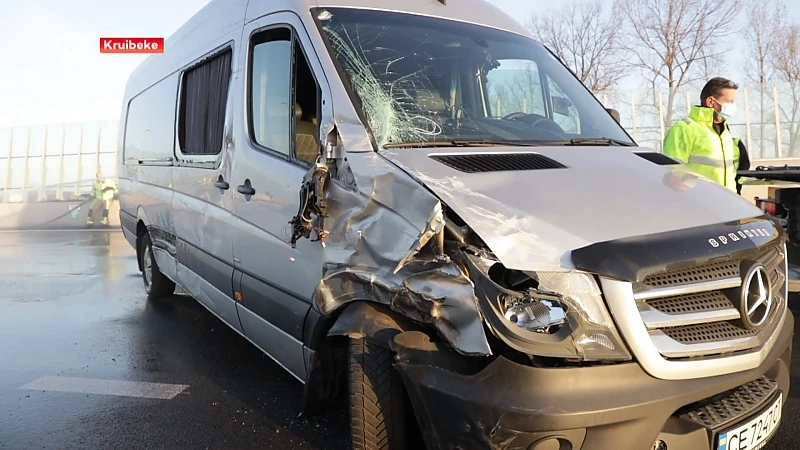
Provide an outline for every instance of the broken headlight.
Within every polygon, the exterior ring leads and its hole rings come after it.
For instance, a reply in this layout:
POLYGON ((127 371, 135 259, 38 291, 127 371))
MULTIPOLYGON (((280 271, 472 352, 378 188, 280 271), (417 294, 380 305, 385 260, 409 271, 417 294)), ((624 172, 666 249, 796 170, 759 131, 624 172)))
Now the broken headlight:
POLYGON ((516 325, 526 330, 544 333, 550 333, 552 329, 557 329, 566 322, 566 310, 556 295, 541 294, 533 290, 528 291, 519 296, 506 296, 505 301, 505 318, 516 325))
MULTIPOLYGON (((605 305, 600 289, 592 275, 580 272, 516 272, 521 280, 501 282, 503 286, 494 281, 482 270, 484 276, 475 278, 476 293, 484 309, 489 308, 496 314, 486 314, 486 318, 498 338, 517 351, 531 355, 585 361, 626 361, 632 358, 625 346, 605 305)), ((478 264, 471 269, 477 270, 478 264)))
MULTIPOLYGON (((531 272, 527 274, 539 284, 529 295, 543 307, 550 303, 549 314, 551 324, 547 328, 533 329, 530 339, 537 340, 536 334, 563 335, 565 343, 571 343, 568 353, 573 353, 583 360, 630 360, 631 356, 618 333, 604 302, 601 291, 592 275, 581 272, 531 272), (553 319, 564 317, 560 323, 553 319), (558 300, 554 304, 552 298, 558 300)), ((557 351, 551 356, 571 357, 567 354, 557 355, 557 351)))

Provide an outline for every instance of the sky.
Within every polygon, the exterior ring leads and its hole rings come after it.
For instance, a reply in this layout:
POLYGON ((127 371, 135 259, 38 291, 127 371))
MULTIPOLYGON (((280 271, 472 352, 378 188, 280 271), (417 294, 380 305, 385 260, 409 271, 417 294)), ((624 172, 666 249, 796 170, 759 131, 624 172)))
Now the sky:
MULTIPOLYGON (((23 0, 0 0, 0 113, 0 127, 118 119, 127 76, 145 58, 141 54, 99 54, 99 37, 168 37, 209 0, 23 0)), ((488 0, 524 24, 532 13, 541 11, 554 3, 523 0, 488 0)), ((787 1, 790 18, 800 21, 800 1, 787 1)), ((735 56, 729 62, 734 65, 740 63, 735 56)))

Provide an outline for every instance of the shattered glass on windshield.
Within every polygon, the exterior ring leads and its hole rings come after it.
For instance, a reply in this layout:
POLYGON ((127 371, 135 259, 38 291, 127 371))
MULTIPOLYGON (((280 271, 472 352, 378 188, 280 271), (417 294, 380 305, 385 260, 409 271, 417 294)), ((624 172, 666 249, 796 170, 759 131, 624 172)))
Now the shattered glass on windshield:
POLYGON ((577 137, 631 140, 602 106, 556 58, 537 42, 516 34, 465 23, 422 16, 371 10, 330 8, 318 11, 317 19, 335 60, 345 75, 345 81, 357 99, 367 125, 379 149, 389 144, 460 140, 527 141, 569 140, 577 137), (504 92, 505 102, 498 101, 498 92, 504 92))
MULTIPOLYGON (((428 93, 431 101, 435 96, 431 76, 436 67, 431 56, 427 55, 421 44, 404 52, 378 45, 385 33, 368 25, 358 25, 352 34, 344 27, 335 27, 329 23, 324 28, 363 105, 369 125, 379 146, 393 142, 415 141, 441 134, 442 128, 439 121, 435 119, 442 111, 435 111, 433 105, 426 105, 424 94, 428 93)), ((448 106, 443 105, 446 111, 450 110, 448 106)))

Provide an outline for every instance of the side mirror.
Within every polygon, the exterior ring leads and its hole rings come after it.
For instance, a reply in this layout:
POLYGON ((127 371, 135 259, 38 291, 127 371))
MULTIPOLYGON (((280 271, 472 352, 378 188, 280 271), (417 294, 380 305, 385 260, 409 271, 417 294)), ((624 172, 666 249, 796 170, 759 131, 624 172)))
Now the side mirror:
POLYGON ((553 96, 552 99, 553 107, 553 111, 558 114, 566 116, 570 116, 570 107, 572 106, 572 102, 568 99, 561 97, 553 96))
POLYGON ((618 111, 614 109, 610 108, 607 108, 608 113, 619 123, 620 123, 620 115, 618 111))

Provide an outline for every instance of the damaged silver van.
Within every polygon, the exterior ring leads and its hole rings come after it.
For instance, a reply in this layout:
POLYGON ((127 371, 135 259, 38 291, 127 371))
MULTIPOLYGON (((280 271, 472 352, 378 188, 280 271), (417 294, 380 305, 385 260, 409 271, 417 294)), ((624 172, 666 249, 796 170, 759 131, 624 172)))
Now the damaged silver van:
POLYGON ((760 446, 775 434, 789 387, 793 316, 787 309, 785 233, 752 204, 691 172, 684 165, 638 145, 569 70, 517 22, 486 2, 475 0, 273 0, 213 0, 167 40, 164 54, 150 56, 129 76, 121 118, 119 174, 121 228, 136 252, 149 298, 169 296, 178 284, 221 320, 277 362, 304 385, 303 414, 313 414, 346 401, 351 420, 351 446, 358 449, 431 448, 561 450, 715 450, 760 446))

